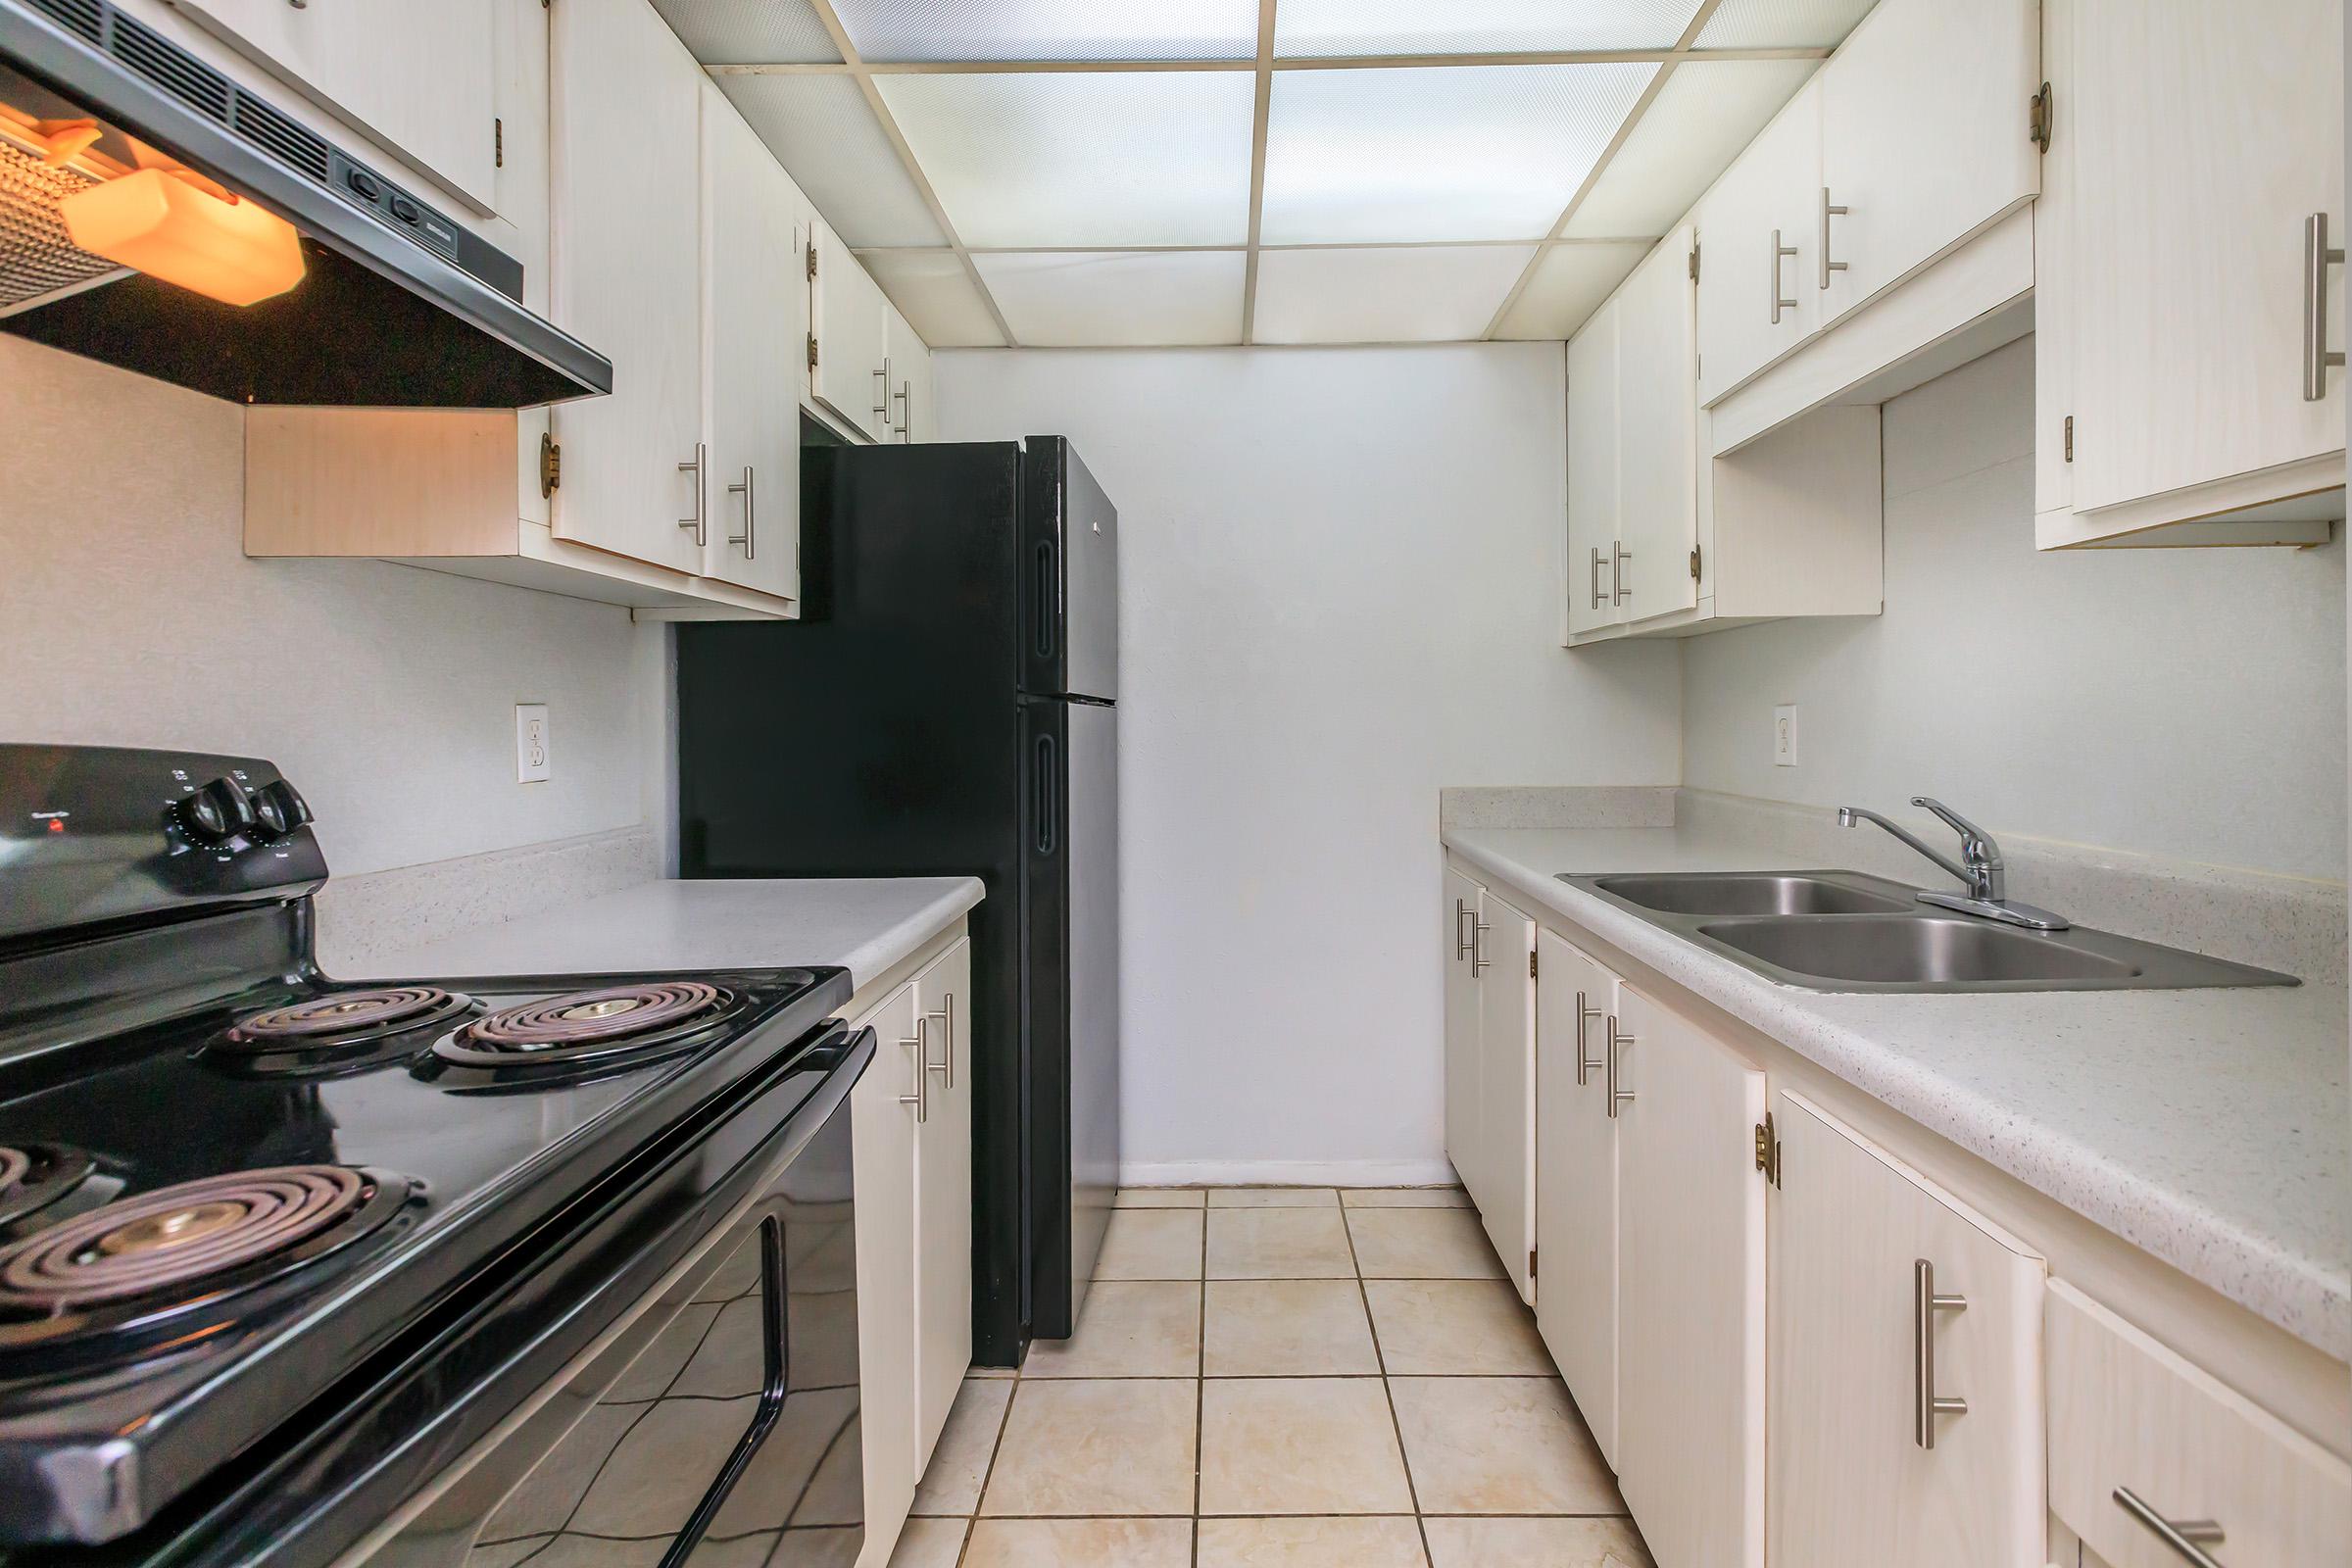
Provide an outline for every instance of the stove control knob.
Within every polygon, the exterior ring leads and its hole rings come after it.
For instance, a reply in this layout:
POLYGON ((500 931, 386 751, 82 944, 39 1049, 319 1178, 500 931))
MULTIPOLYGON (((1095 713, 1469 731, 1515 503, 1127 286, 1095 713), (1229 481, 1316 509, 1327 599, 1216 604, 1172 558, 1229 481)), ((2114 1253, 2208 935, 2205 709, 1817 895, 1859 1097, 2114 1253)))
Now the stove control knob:
POLYGON ((223 776, 203 786, 180 802, 175 811, 180 825, 190 839, 202 846, 216 847, 254 829, 257 817, 249 794, 235 779, 223 776))
POLYGON ((257 822, 255 836, 265 842, 276 842, 313 820, 312 812, 303 798, 290 782, 281 779, 262 786, 252 793, 252 807, 257 822))

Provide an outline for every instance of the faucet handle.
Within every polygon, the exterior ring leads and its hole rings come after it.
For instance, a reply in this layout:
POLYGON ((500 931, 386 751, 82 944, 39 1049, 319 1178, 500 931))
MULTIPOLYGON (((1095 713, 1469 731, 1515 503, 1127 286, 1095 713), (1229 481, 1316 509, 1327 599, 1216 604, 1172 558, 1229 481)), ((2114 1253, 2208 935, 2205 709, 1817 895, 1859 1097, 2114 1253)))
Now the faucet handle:
POLYGON ((1990 835, 1937 800, 1924 796, 1912 797, 1911 804, 1930 811, 1966 839, 1983 846, 1987 857, 1997 858, 1997 849, 1990 835))

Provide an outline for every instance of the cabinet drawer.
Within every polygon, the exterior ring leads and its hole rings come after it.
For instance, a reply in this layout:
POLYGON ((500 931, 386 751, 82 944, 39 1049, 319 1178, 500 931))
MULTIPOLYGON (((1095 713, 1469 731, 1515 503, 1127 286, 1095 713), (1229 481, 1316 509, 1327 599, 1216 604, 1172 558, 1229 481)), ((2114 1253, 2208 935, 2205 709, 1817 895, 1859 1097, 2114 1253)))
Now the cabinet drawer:
POLYGON ((2352 1551, 2352 1469, 2063 1282, 2051 1282, 2046 1300, 2050 1508, 2113 1568, 2175 1568, 2198 1560, 2172 1545, 2120 1499, 2127 1493, 2166 1520, 2218 1524, 2220 1534, 2193 1546, 2227 1568, 2284 1568, 2344 1561, 2352 1551))

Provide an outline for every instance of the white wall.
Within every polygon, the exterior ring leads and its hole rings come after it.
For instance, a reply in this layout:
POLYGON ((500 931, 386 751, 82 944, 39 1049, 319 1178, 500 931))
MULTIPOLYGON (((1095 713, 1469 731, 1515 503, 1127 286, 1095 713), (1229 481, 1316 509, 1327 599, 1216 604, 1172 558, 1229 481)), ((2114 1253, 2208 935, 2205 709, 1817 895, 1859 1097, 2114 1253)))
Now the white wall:
POLYGON ((2345 550, 2341 541, 2317 550, 2117 550, 2039 554, 2033 549, 2033 339, 2025 339, 1885 407, 1886 610, 1882 618, 1783 622, 1692 639, 1684 663, 1685 784, 1823 807, 1851 803, 1906 812, 1911 795, 1936 795, 1989 828, 2227 865, 2342 880, 2346 869, 2345 550), (1798 704, 1798 766, 1771 765, 1772 707, 1798 704))
POLYGON ((666 715, 665 641, 659 628, 634 626, 623 610, 372 562, 253 561, 242 556, 242 415, 238 407, 0 334, 0 740, 199 749, 268 758, 281 765, 311 800, 331 869, 345 875, 637 825, 659 810, 666 715), (549 703, 555 777, 545 784, 514 783, 513 703, 549 703))
POLYGON ((1132 1178, 1435 1177, 1443 1166, 1437 793, 1442 784, 1673 783, 1678 769, 1677 651, 1653 644, 1572 657, 1557 647, 1564 509, 1563 350, 1543 344, 1382 349, 941 353, 936 370, 943 440, 1066 433, 1120 510, 1124 1145, 1132 1178))

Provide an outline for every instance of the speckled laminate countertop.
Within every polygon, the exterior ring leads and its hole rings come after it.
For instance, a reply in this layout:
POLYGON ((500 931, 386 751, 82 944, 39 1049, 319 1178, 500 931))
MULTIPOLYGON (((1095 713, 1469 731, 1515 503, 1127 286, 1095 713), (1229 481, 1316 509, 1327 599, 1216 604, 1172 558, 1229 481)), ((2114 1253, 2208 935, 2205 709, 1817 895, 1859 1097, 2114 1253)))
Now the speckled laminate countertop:
POLYGON ((1780 986, 1556 878, 1556 873, 1798 868, 1729 835, 1667 827, 1619 829, 1450 829, 1446 846, 1500 890, 1553 911, 1937 1134, 2338 1359, 2352 1359, 2352 1240, 2347 1227, 2347 993, 2341 988, 1912 995, 1825 994, 1780 986))

